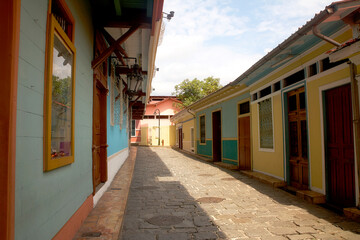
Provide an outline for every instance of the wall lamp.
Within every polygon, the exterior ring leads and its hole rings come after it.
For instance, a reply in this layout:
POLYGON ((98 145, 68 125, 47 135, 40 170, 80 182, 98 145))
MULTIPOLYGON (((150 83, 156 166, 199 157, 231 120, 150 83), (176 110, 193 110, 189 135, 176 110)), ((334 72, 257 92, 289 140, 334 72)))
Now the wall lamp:
POLYGON ((170 11, 170 13, 163 12, 163 18, 166 18, 169 22, 173 16, 174 18, 174 11, 170 11))

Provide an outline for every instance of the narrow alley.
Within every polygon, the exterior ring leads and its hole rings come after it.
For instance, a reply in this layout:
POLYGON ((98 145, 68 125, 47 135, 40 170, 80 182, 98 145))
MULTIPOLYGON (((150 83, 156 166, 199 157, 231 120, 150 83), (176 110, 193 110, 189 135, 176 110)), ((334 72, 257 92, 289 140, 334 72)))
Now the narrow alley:
POLYGON ((245 176, 236 171, 227 170, 169 148, 151 147, 138 147, 136 161, 122 228, 119 238, 124 240, 133 239, 139 240, 144 239, 170 240, 175 239, 359 239, 360 225, 322 207, 310 204, 286 192, 245 176))

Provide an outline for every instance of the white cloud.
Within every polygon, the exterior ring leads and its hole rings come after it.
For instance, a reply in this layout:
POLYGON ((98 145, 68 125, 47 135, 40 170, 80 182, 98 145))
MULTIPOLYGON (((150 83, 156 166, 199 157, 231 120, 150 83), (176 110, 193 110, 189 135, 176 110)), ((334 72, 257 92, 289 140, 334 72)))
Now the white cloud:
POLYGON ((153 81, 154 95, 170 95, 174 90, 174 86, 187 78, 191 79, 196 78, 201 79, 211 76, 218 77, 224 85, 234 80, 268 52, 283 41, 320 11, 332 1, 314 0, 274 0, 270 1, 256 0, 257 4, 235 0, 165 0, 164 12, 175 11, 175 16, 169 23, 165 20, 166 28, 162 44, 158 48, 156 64, 160 69, 153 81))

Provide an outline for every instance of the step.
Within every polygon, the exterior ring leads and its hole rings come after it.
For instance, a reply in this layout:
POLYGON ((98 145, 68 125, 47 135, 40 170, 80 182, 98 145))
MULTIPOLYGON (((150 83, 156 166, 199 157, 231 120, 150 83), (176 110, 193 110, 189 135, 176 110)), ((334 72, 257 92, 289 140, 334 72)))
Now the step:
POLYGON ((238 168, 238 166, 236 165, 226 163, 222 162, 214 162, 214 164, 223 168, 225 168, 231 170, 237 170, 238 168))
POLYGON ((295 195, 313 204, 322 204, 326 202, 326 200, 325 195, 324 195, 320 193, 309 190, 297 190, 295 195))
POLYGON ((345 208, 343 209, 344 215, 348 218, 349 218, 358 222, 360 222, 360 210, 358 208, 354 207, 350 208, 345 208))
POLYGON ((283 187, 286 186, 286 182, 283 181, 274 177, 261 173, 248 170, 240 170, 240 172, 249 177, 254 178, 260 180, 260 181, 271 185, 275 188, 283 187))

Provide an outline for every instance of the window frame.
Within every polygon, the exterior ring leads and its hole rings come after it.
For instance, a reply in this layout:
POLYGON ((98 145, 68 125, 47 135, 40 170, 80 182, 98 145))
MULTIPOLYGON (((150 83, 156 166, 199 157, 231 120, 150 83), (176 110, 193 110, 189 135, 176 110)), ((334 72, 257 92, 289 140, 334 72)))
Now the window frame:
POLYGON ((275 151, 275 147, 274 130, 274 120, 273 103, 273 98, 271 97, 269 97, 262 100, 257 103, 258 121, 258 141, 259 151, 269 152, 273 152, 275 151), (272 148, 268 148, 264 147, 261 146, 261 132, 260 127, 261 129, 260 122, 260 103, 265 102, 263 101, 270 100, 271 108, 271 116, 272 124, 271 122, 272 128, 272 148))
MULTIPOLYGON (((45 98, 44 129, 44 144, 43 171, 50 171, 70 164, 74 162, 75 150, 74 135, 75 113, 75 93, 76 51, 74 43, 74 36, 72 33, 72 39, 66 34, 57 21, 53 14, 49 13, 47 33, 47 40, 45 70, 45 98), (51 138, 52 94, 52 85, 53 63, 53 54, 55 33, 64 46, 73 54, 73 62, 71 75, 72 79, 71 114, 71 155, 54 159, 51 156, 51 138)), ((62 1, 59 1, 60 4, 66 4, 62 1)), ((68 9, 66 5, 62 8, 68 9)), ((72 20, 72 16, 66 16, 68 17, 72 20)), ((67 14, 71 13, 67 10, 67 14)), ((71 26, 74 26, 73 21, 71 26)))
POLYGON ((200 115, 199 116, 199 141, 200 145, 206 145, 206 115, 204 114, 200 115), (201 133, 201 117, 204 117, 204 142, 202 142, 201 133))

